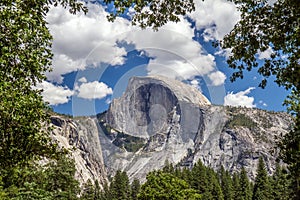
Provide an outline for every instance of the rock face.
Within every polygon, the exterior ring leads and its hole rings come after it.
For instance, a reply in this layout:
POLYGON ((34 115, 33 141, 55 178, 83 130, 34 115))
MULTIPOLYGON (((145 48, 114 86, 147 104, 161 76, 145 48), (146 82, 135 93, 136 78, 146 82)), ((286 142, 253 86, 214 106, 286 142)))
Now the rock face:
POLYGON ((53 125, 52 137, 57 141, 59 145, 67 149, 71 150, 71 153, 75 161, 76 172, 75 177, 81 184, 86 182, 89 178, 92 181, 98 180, 100 185, 104 185, 104 182, 107 181, 107 177, 105 168, 98 134, 99 130, 99 125, 97 119, 94 118, 84 117, 76 119, 69 119, 65 117, 57 115, 51 117, 51 121, 53 125))
POLYGON ((201 129, 201 118, 199 121, 198 116, 202 115, 202 107, 210 105, 210 102, 199 92, 194 88, 178 81, 157 76, 155 77, 134 77, 130 79, 126 93, 119 99, 114 99, 106 116, 106 122, 119 131, 138 137, 148 138, 160 133, 175 132, 188 137, 185 137, 186 141, 188 140, 190 135, 198 134, 201 129), (192 117, 197 115, 197 118, 192 117))
POLYGON ((145 176, 149 171, 163 167, 166 161, 183 166, 189 167, 200 159, 205 165, 210 166, 217 170, 222 165, 231 172, 237 171, 244 165, 250 178, 254 179, 258 157, 263 156, 270 174, 274 170, 276 154, 272 155, 270 150, 274 150, 275 136, 287 132, 291 124, 291 119, 289 115, 282 113, 273 113, 256 109, 239 108, 218 106, 212 106, 208 100, 197 90, 183 83, 162 77, 135 77, 130 80, 126 91, 123 96, 113 101, 107 113, 99 116, 102 127, 100 138, 105 164, 109 174, 113 174, 117 169, 126 170, 130 178, 138 178, 144 180, 145 176))
POLYGON ((76 176, 83 184, 87 179, 98 180, 102 186, 107 179, 107 175, 113 175, 118 169, 126 171, 130 179, 137 178, 143 181, 149 171, 162 168, 166 161, 186 167, 190 167, 200 159, 206 165, 218 170, 221 165, 231 172, 239 171, 244 165, 250 179, 254 179, 259 156, 263 158, 270 174, 274 171, 276 158, 275 137, 288 132, 291 125, 291 118, 288 114, 282 113, 269 112, 257 109, 218 106, 214 106, 196 89, 180 82, 162 77, 135 77, 130 80, 127 89, 123 96, 113 101, 108 111, 99 115, 95 118, 87 117, 72 119, 54 115, 51 119, 55 127, 53 137, 64 147, 73 149, 72 153, 76 163, 77 172, 76 176))

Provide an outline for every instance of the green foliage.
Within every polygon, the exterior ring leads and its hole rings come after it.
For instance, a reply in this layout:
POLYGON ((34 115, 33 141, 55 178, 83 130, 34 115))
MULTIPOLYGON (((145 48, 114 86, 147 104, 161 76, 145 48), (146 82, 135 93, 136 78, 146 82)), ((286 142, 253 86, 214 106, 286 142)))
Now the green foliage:
POLYGON ((250 130, 254 129, 257 125, 252 119, 244 114, 238 113, 237 114, 233 114, 229 120, 227 121, 226 126, 226 127, 231 128, 242 126, 240 127, 246 127, 250 129, 250 130))
POLYGON ((268 177, 266 169, 265 164, 262 158, 260 157, 257 169, 257 173, 254 186, 252 199, 255 200, 266 200, 270 198, 270 187, 268 179, 268 177))
POLYGON ((112 180, 110 186, 110 192, 111 198, 116 199, 123 200, 130 199, 130 189, 129 180, 127 175, 126 172, 121 172, 123 171, 118 170, 112 180))
POLYGON ((240 180, 239 176, 237 172, 236 171, 233 175, 232 179, 233 185, 233 199, 239 199, 240 197, 240 180))
POLYGON ((114 144, 119 147, 123 147, 129 152, 135 152, 137 151, 145 145, 145 140, 142 138, 137 137, 122 133, 118 132, 116 136, 114 140, 113 139, 113 144, 114 144))
POLYGON ((273 175, 270 179, 271 184, 272 188, 272 196, 271 198, 275 200, 286 200, 291 199, 291 194, 290 185, 291 183, 288 177, 288 172, 277 163, 276 164, 276 170, 273 175))
MULTIPOLYGON (((299 25, 300 11, 299 13, 300 2, 297 0, 280 0, 271 5, 266 0, 231 0, 238 5, 239 10, 241 13, 241 20, 236 24, 234 28, 224 39, 220 44, 224 48, 232 48, 232 54, 227 61, 230 67, 237 70, 230 79, 233 81, 237 78, 243 78, 243 71, 246 70, 250 71, 254 68, 258 67, 258 73, 267 78, 272 75, 276 75, 276 81, 279 85, 283 85, 287 88, 291 88, 292 86, 299 87, 300 78, 299 73, 299 65, 298 61, 299 57, 299 36, 300 32, 299 25), (265 51, 270 47, 272 51, 270 58, 262 59, 259 63, 257 53, 265 51)), ((263 79, 260 86, 265 87, 267 79, 263 79)))
POLYGON ((233 183, 230 175, 228 171, 225 171, 224 167, 222 165, 219 173, 220 179, 220 183, 223 195, 225 200, 232 200, 234 199, 233 188, 233 183))
POLYGON ((199 195, 196 191, 196 190, 190 188, 187 182, 169 173, 165 173, 161 171, 153 171, 155 172, 150 172, 147 176, 147 180, 145 184, 142 185, 141 190, 141 191, 138 196, 138 199, 146 200, 151 199, 165 200, 170 199, 183 199, 181 200, 188 199, 201 199, 201 195, 199 195))
POLYGON ((139 194, 141 188, 140 181, 138 179, 134 179, 131 185, 131 199, 134 200, 138 198, 138 194, 139 194))
POLYGON ((112 3, 115 8, 115 12, 111 13, 108 19, 114 21, 115 17, 123 14, 130 8, 133 8, 135 11, 135 13, 131 20, 133 25, 137 25, 143 28, 150 27, 156 30, 163 25, 170 21, 176 22, 180 21, 180 16, 184 16, 186 13, 194 11, 195 8, 193 0, 182 0, 172 1, 162 0, 164 1, 158 0, 146 0, 142 1, 138 0, 104 0, 105 3, 112 3))
POLYGON ((81 195, 80 200, 94 200, 95 198, 95 191, 96 189, 94 185, 89 178, 86 183, 84 183, 83 187, 82 191, 83 190, 81 195))
POLYGON ((43 199, 47 200, 58 199, 72 199, 76 200, 79 189, 79 183, 74 179, 75 171, 75 166, 73 160, 69 158, 64 154, 59 154, 56 160, 51 160, 44 166, 34 163, 32 163, 26 167, 22 167, 14 168, 9 173, 10 176, 6 175, 6 179, 4 191, 8 199, 43 199))
POLYGON ((49 117, 47 113, 48 108, 41 98, 41 91, 34 89, 34 86, 45 79, 45 72, 50 70, 52 56, 51 49, 52 38, 46 25, 45 17, 51 3, 57 4, 70 5, 71 11, 75 12, 73 8, 77 10, 81 8, 80 4, 75 1, 59 0, 44 0, 40 1, 28 0, 2 0, 0 3, 0 18, 1 22, 0 33, 0 117, 0 175, 2 178, 2 183, 0 191, 1 198, 6 195, 8 199, 50 199, 66 197, 65 199, 71 199, 77 193, 64 185, 74 186, 72 182, 74 178, 69 170, 74 168, 67 163, 59 158, 56 145, 51 141, 47 127, 49 117), (34 161, 43 158, 56 159, 56 164, 50 163, 44 171, 37 166, 34 161), (50 190, 50 181, 55 181, 59 185, 53 186, 50 190), (61 165, 69 165, 62 173, 61 165), (49 172, 56 173, 61 173, 50 176, 49 172), (67 183, 60 179, 59 176, 66 179, 67 183))
POLYGON ((242 167, 240 174, 239 180, 240 178, 239 184, 240 188, 239 195, 239 199, 244 200, 251 200, 251 196, 252 192, 251 191, 250 184, 246 171, 244 167, 242 167))

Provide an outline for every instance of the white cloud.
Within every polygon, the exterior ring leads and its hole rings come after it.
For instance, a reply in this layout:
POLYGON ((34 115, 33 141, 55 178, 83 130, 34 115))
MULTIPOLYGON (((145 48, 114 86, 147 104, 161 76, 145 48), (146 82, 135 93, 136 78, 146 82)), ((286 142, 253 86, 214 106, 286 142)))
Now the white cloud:
POLYGON ((88 80, 84 77, 81 77, 78 81, 82 83, 86 83, 87 81, 88 80))
POLYGON ((150 29, 133 31, 127 36, 126 40, 135 45, 135 48, 142 51, 143 50, 151 59, 148 65, 148 73, 151 75, 158 74, 170 77, 171 78, 186 79, 192 79, 198 75, 202 76, 207 74, 214 70, 215 66, 214 56, 205 52, 202 47, 197 41, 193 40, 194 34, 194 30, 186 19, 181 19, 181 21, 177 23, 169 22, 158 31, 156 32, 150 29))
MULTIPOLYGON (((89 67, 101 67, 100 63, 105 63, 113 65, 120 65, 124 64, 127 53, 125 49, 116 45, 120 41, 124 41, 133 45, 135 49, 140 50, 148 56, 152 58, 149 62, 147 68, 150 75, 158 74, 173 78, 188 80, 194 79, 197 76, 203 76, 215 71, 215 59, 213 55, 207 53, 199 43, 193 39, 195 34, 190 22, 183 17, 179 23, 170 22, 155 32, 151 29, 140 30, 140 28, 131 26, 130 22, 125 19, 117 17, 114 23, 108 22, 106 18, 107 14, 102 6, 89 4, 89 11, 87 15, 80 13, 76 15, 69 14, 67 10, 60 7, 52 8, 46 18, 49 23, 49 27, 54 39, 53 44, 53 50, 54 54, 53 63, 53 71, 47 74, 48 79, 60 83, 63 81, 63 75, 74 71, 83 70, 89 67)), ((197 22, 197 27, 208 28, 212 23, 217 24, 216 34, 222 35, 228 28, 235 17, 232 4, 228 3, 224 0, 219 0, 214 3, 206 3, 204 7, 197 2, 198 11, 190 16, 197 22), (229 16, 228 11, 224 11, 224 6, 230 9, 230 14, 234 13, 234 17, 229 16), (205 17, 205 23, 200 20, 205 17), (211 13, 212 11, 216 12, 216 15, 211 13), (210 12, 209 17, 205 15, 210 12)), ((214 79, 213 85, 220 85, 223 79, 218 79, 219 83, 214 79)))
POLYGON ((43 83, 38 84, 36 88, 39 89, 43 89, 42 95, 44 100, 44 101, 49 102, 50 105, 54 105, 63 104, 68 102, 70 97, 75 93, 67 87, 57 86, 56 86, 49 82, 45 81, 41 82, 43 83))
POLYGON ((92 100, 90 99, 100 99, 104 98, 108 95, 110 95, 113 93, 112 89, 108 87, 105 83, 96 81, 93 82, 83 83, 75 89, 79 92, 78 93, 77 96, 81 98, 92 100))
POLYGON ((204 29, 204 37, 205 41, 216 39, 220 40, 228 33, 230 32, 236 23, 240 18, 240 14, 237 10, 235 4, 226 0, 202 1, 194 1, 196 7, 195 11, 188 15, 196 22, 197 29, 204 29))
POLYGON ((272 53, 274 53, 271 47, 268 48, 268 49, 262 52, 259 52, 258 54, 258 58, 261 59, 269 59, 272 53))
POLYGON ((215 86, 219 86, 223 84, 224 84, 224 82, 226 79, 226 75, 220 71, 215 71, 217 72, 212 72, 212 73, 208 75, 209 79, 212 81, 212 85, 215 86))
POLYGON ((240 92, 234 94, 233 92, 227 94, 224 98, 224 105, 237 106, 250 107, 248 108, 256 107, 256 105, 254 103, 254 97, 252 97, 246 96, 252 91, 250 90, 256 89, 253 87, 249 87, 248 89, 244 91, 240 91, 240 92))
POLYGON ((128 20, 121 18, 117 18, 115 22, 113 23, 108 22, 106 18, 107 13, 106 13, 101 5, 92 4, 88 4, 89 11, 86 16, 83 12, 76 15, 69 14, 68 9, 65 9, 59 6, 51 9, 47 16, 48 25, 51 33, 54 39, 53 42, 53 51, 54 55, 53 60, 53 71, 47 74, 48 79, 54 81, 61 83, 63 79, 61 75, 78 70, 84 70, 89 65, 95 65, 99 63, 105 63, 113 65, 119 65, 124 63, 126 54, 125 49, 117 46, 117 40, 122 38, 122 33, 130 30, 130 23, 128 20))
POLYGON ((201 90, 200 84, 199 80, 195 79, 194 79, 190 81, 190 85, 195 88, 199 90, 200 92, 201 90))

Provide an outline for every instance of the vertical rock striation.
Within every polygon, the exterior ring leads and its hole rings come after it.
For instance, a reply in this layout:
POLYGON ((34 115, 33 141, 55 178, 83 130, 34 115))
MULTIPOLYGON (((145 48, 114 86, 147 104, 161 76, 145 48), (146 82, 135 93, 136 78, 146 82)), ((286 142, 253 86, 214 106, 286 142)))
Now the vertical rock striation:
POLYGON ((57 141, 59 145, 65 148, 70 150, 73 157, 75 161, 76 172, 75 177, 81 184, 86 182, 89 178, 92 181, 99 180, 100 185, 104 185, 104 183, 107 179, 107 177, 103 159, 102 150, 100 144, 98 132, 99 127, 98 122, 95 118, 84 117, 76 119, 69 119, 62 116, 51 116, 51 121, 53 125, 52 137, 57 141))

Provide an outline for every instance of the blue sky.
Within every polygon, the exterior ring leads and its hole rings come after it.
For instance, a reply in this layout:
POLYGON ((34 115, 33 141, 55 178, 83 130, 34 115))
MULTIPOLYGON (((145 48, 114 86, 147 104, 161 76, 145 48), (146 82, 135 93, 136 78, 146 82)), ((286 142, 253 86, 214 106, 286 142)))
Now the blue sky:
MULTIPOLYGON (((169 23, 156 32, 150 29, 142 30, 137 27, 131 26, 129 18, 134 11, 132 9, 126 18, 118 17, 114 23, 106 21, 107 8, 101 5, 88 4, 89 11, 87 15, 82 14, 72 15, 66 10, 60 7, 52 8, 47 17, 48 25, 53 37, 53 71, 46 74, 49 79, 38 86, 44 90, 43 94, 45 101, 49 102, 56 112, 74 115, 93 115, 106 110, 111 100, 122 95, 127 85, 128 79, 133 76, 162 75, 185 82, 199 89, 213 104, 238 106, 255 107, 263 109, 279 111, 285 110, 282 103, 287 94, 285 90, 279 87, 273 82, 274 78, 269 79, 268 86, 264 89, 257 87, 262 77, 255 71, 245 73, 244 79, 231 83, 229 78, 233 71, 227 67, 226 58, 231 51, 212 48, 211 41, 218 39, 222 39, 232 28, 239 19, 239 14, 234 5, 224 0, 217 0, 213 1, 196 1, 196 10, 178 23, 169 23)), ((258 58, 263 59, 268 57, 272 53, 268 51, 258 53, 258 58)))

